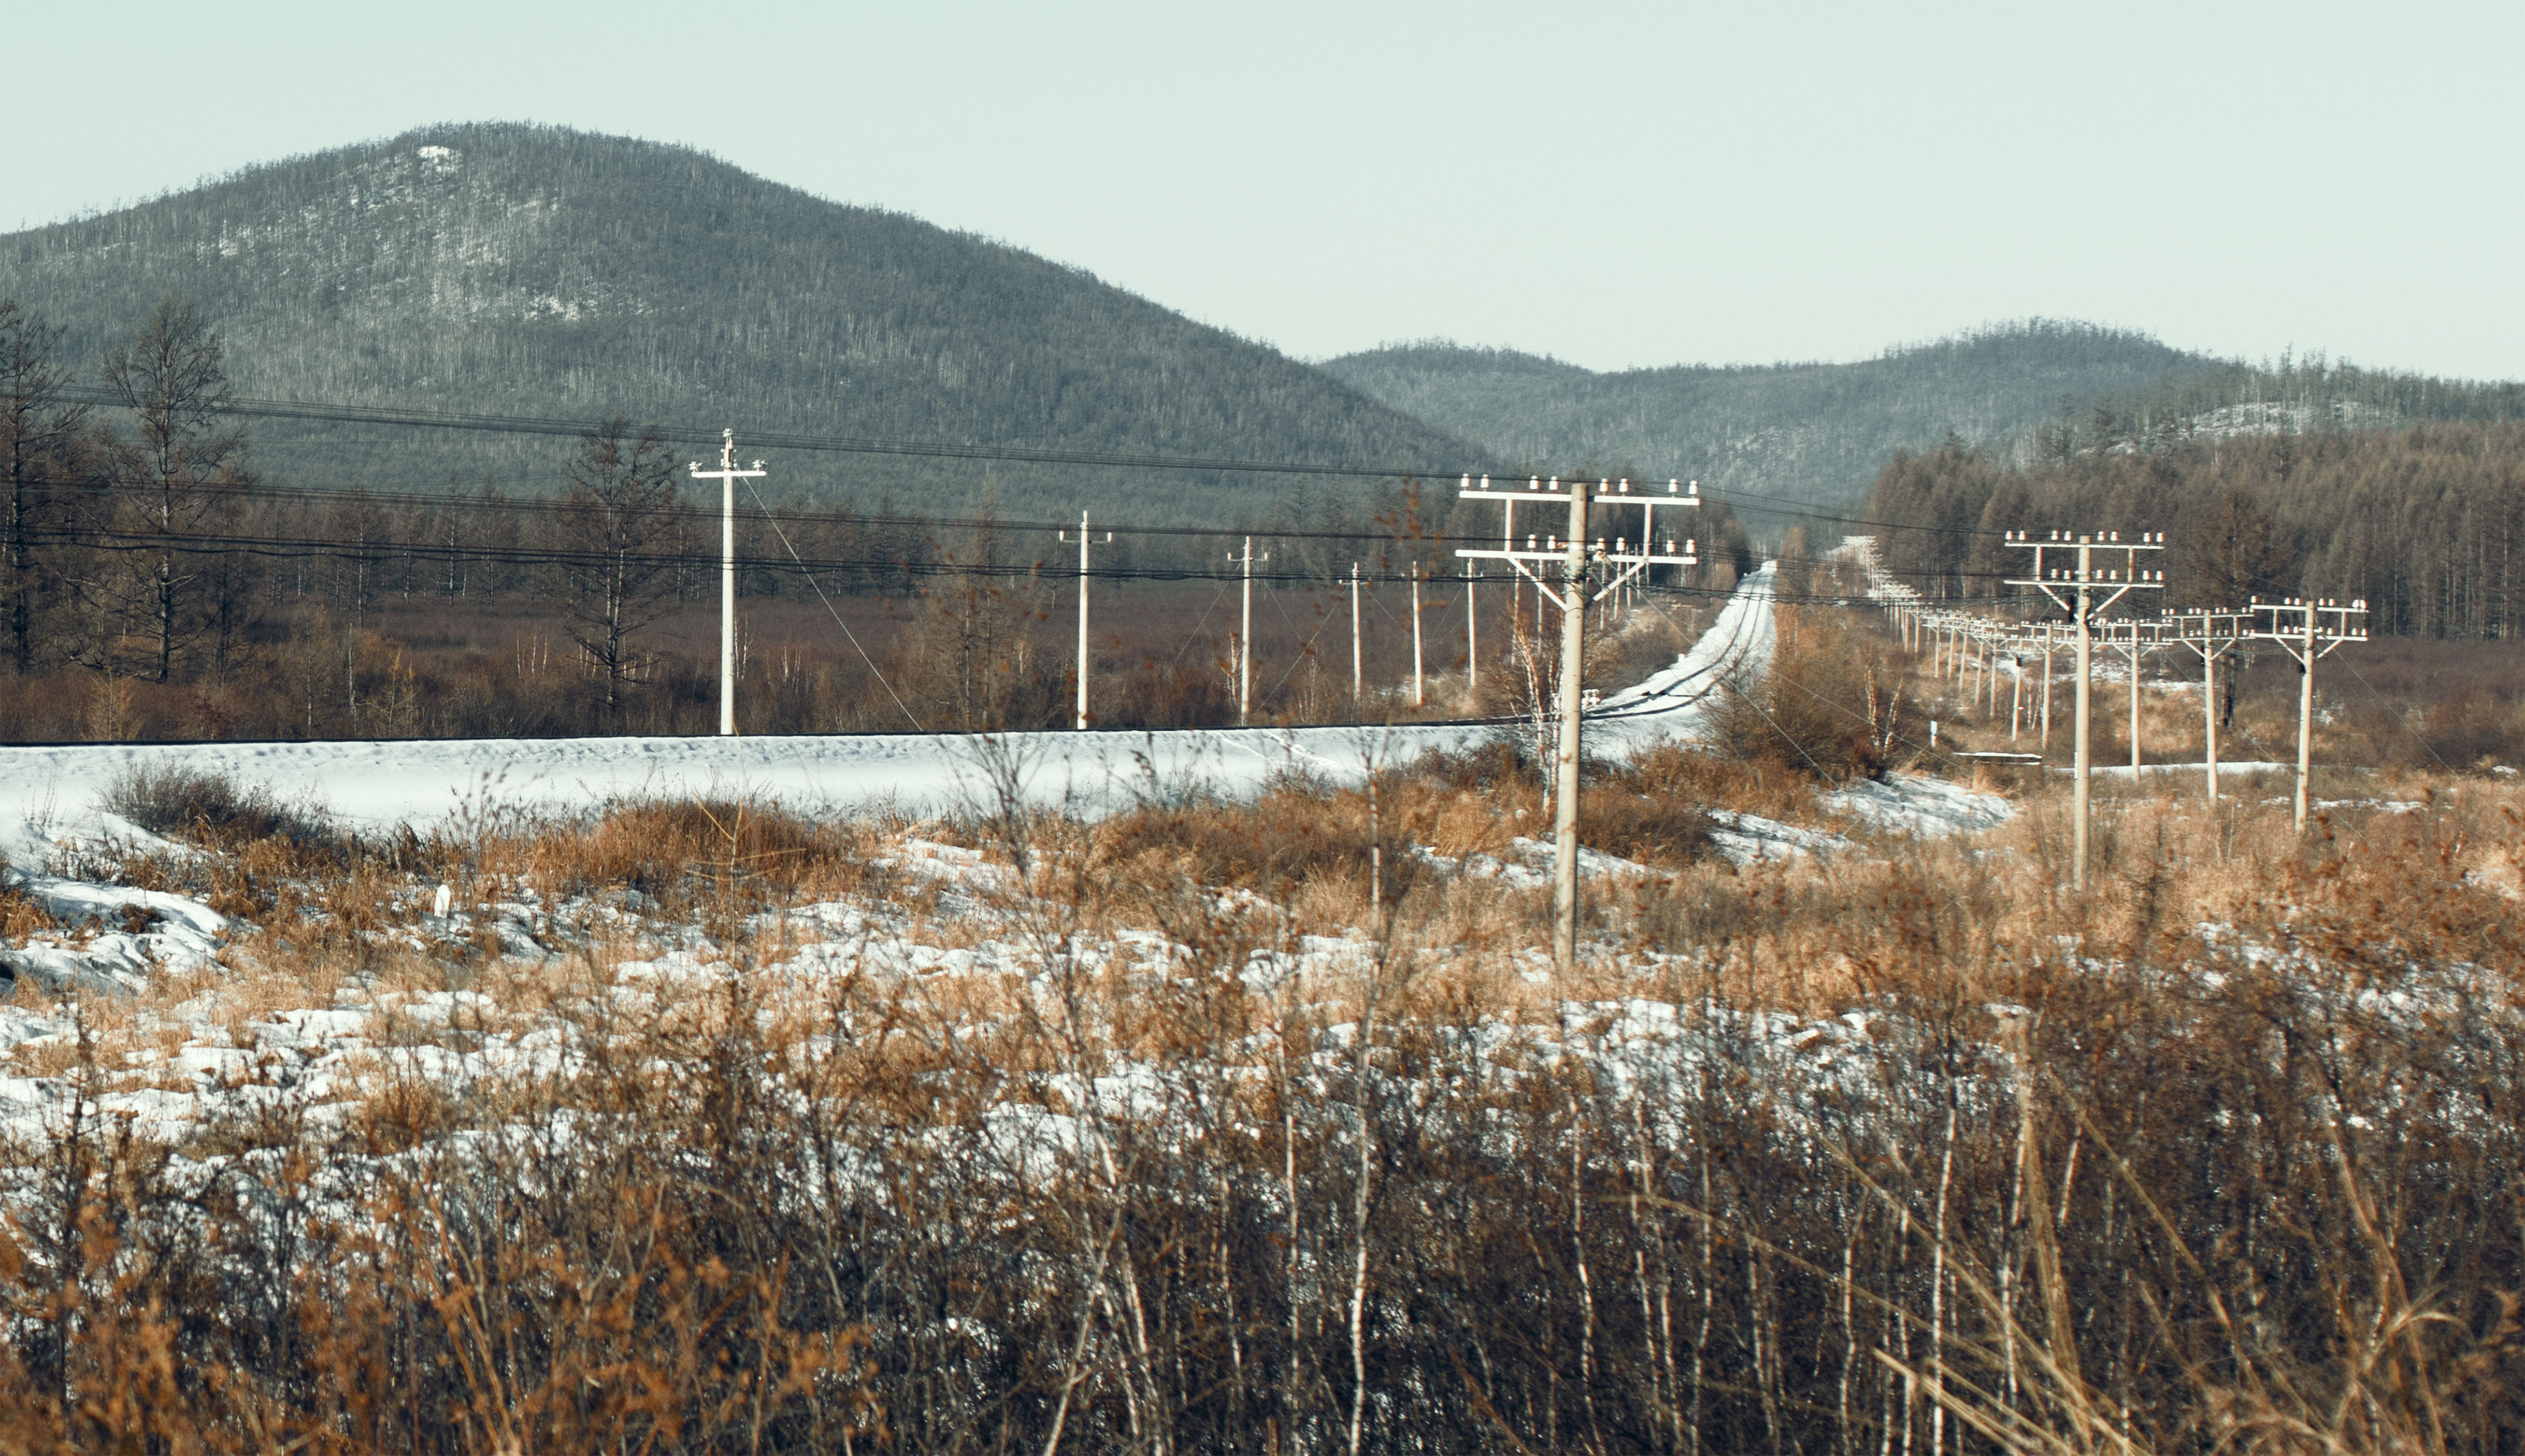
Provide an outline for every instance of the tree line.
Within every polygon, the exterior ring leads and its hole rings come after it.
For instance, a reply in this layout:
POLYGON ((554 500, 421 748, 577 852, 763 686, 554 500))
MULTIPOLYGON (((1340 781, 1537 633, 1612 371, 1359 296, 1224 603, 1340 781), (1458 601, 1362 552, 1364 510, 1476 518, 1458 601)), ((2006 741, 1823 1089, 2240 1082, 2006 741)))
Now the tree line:
MULTIPOLYGON (((558 489, 518 495, 485 481, 422 493, 295 487, 260 465, 231 405, 230 348, 194 302, 168 296, 106 361, 91 387, 65 361, 62 330, 16 304, 0 302, 0 446, 9 466, 3 571, 8 661, 21 689, 0 731, 17 737, 455 735, 693 731, 717 665, 660 639, 670 618, 716 606, 722 523, 658 427, 616 414, 551 454, 558 489), (94 699, 74 722, 58 706, 64 698, 94 699)), ((784 606, 836 618, 810 661, 787 650, 763 689, 776 708, 751 731, 1051 727, 1065 723, 1076 678, 1066 607, 1072 560, 1050 529, 1008 522, 987 477, 976 512, 951 521, 881 494, 868 506, 798 495, 740 501, 738 590, 749 617, 784 606), (838 603, 875 632, 877 651, 863 650, 838 603)), ((1097 571, 1198 588, 1228 573, 1225 548, 1240 527, 1264 544, 1276 587, 1329 601, 1360 564, 1369 581, 1453 575, 1455 543, 1490 532, 1489 508, 1457 502, 1453 481, 1333 489, 1301 483, 1253 517, 1210 532, 1125 533, 1094 554, 1097 571)), ((1147 596, 1107 599, 1098 671, 1121 697, 1099 720, 1135 726, 1192 726, 1229 713, 1204 652, 1176 639, 1187 625, 1147 596)), ((1268 679, 1273 714, 1349 711, 1321 666, 1268 679)), ((1707 554, 1743 567, 1744 529, 1715 504, 1701 512, 1707 554)), ((1302 655, 1327 629, 1320 600, 1310 631, 1280 609, 1264 628, 1302 655)))
POLYGON ((2024 597, 2004 579, 2022 574, 2024 554, 2005 545, 2007 530, 2165 531, 2166 607, 2242 607, 2252 599, 2296 595, 2366 600, 2373 633, 2482 641, 2513 637, 2524 615, 2514 550, 2525 541, 2525 424, 2510 420, 2449 420, 2392 429, 2271 430, 2262 433, 2154 440, 2090 434, 2028 464, 2012 464, 1957 440, 1926 453, 1897 455, 1880 472, 1863 512, 1881 535, 1887 564, 1934 599, 2024 597))

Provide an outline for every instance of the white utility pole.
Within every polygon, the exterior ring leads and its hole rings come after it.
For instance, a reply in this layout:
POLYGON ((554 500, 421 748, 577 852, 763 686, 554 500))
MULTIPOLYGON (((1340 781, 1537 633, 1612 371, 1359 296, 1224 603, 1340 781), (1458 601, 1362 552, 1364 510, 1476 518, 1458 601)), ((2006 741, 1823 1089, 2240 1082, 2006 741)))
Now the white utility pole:
POLYGON ((1477 618, 1475 607, 1475 585, 1479 574, 1477 565, 1470 569, 1464 583, 1467 610, 1467 649, 1468 692, 1474 696, 1474 711, 1478 712, 1478 672, 1477 618))
POLYGON ((2168 640, 2191 648, 2203 660, 2205 794, 2213 804, 2218 797, 2218 715, 2216 702, 2215 662, 2235 646, 2253 635, 2251 611, 2167 611, 2162 630, 2168 640))
POLYGON ((2055 624, 2046 621, 2043 625, 2043 681, 2040 694, 2040 750, 2048 754, 2052 726, 2052 707, 2055 641, 2055 624))
MULTIPOLYGON (((1238 699, 1240 727, 1248 722, 1250 714, 1251 655, 1251 607, 1252 571, 1257 558, 1253 551, 1251 535, 1244 537, 1243 563, 1242 615, 1238 644, 1238 699)), ((1229 559, 1234 562, 1240 558, 1231 553, 1229 559)), ((1266 552, 1260 559, 1267 561, 1270 558, 1266 552)))
POLYGON ((2092 656, 2094 617, 2133 589, 2162 589, 2162 572, 2145 573, 2135 566, 2139 550, 2162 551, 2162 533, 2141 533, 2134 543, 2121 543, 2117 531, 2103 538, 2054 531, 2047 542, 2034 541, 2029 531, 2008 532, 2007 544, 2035 551, 2033 576, 2005 584, 2035 587, 2073 615, 2075 628, 2076 689, 2072 826, 2073 889, 2086 889, 2091 786, 2092 656), (2124 553, 2127 565, 2097 570, 2093 560, 2097 550, 2124 553), (2046 566, 2045 550, 2063 555, 2074 552, 2075 566, 2046 566), (2102 589, 2109 589, 2100 602, 2095 595, 2102 589), (2060 595, 2071 592, 2075 602, 2060 595))
POLYGON ((1664 553, 1655 552, 1654 513, 1659 507, 1698 507, 1697 481, 1690 496, 1680 494, 1680 481, 1670 481, 1668 497, 1631 493, 1629 481, 1601 481, 1593 493, 1578 479, 1563 487, 1556 476, 1547 492, 1540 477, 1530 477, 1527 492, 1492 491, 1487 475, 1476 490, 1465 476, 1461 499, 1501 501, 1507 509, 1501 549, 1459 549, 1460 559, 1504 559, 1538 587, 1538 614, 1547 596, 1560 608, 1562 631, 1558 742, 1555 748, 1556 845, 1554 956, 1564 972, 1574 966, 1578 902, 1577 860, 1578 775, 1584 704, 1582 680, 1585 610, 1654 565, 1697 565, 1693 542, 1666 541, 1664 553), (1600 586, 1590 578, 1590 548, 1586 540, 1590 506, 1644 509, 1644 527, 1638 551, 1608 551, 1603 540, 1595 543, 1591 554, 1610 578, 1600 586), (1568 533, 1565 542, 1555 535, 1540 542, 1530 533, 1520 548, 1512 533, 1513 510, 1520 501, 1539 505, 1565 502, 1568 533), (1558 591, 1532 568, 1556 561, 1561 566, 1558 591))
POLYGON ((2108 623, 2105 630, 2105 644, 2124 656, 2129 664, 2128 708, 2131 765, 2136 787, 2143 764, 2140 737, 2140 677, 2143 655, 2163 644, 2164 623, 2131 618, 2108 623))
MULTIPOLYGON (((1088 727, 1088 690, 1090 655, 1089 627, 1089 557, 1091 540, 1088 511, 1082 510, 1080 529, 1077 534, 1079 557, 1077 587, 1077 652, 1075 728, 1084 732, 1088 727)), ((1104 543, 1111 544, 1114 535, 1109 529, 1104 536, 1104 543)), ((1064 530, 1059 537, 1064 543, 1069 540, 1069 534, 1064 530)))
POLYGON ((1418 564, 1415 560, 1411 567, 1411 586, 1413 652, 1413 704, 1416 710, 1425 704, 1423 682, 1423 657, 1418 564))
POLYGON ((2280 604, 2253 604, 2252 611, 2272 613, 2271 628, 2253 633, 2254 638, 2273 641, 2299 662, 2302 671, 2295 804, 2295 827, 2302 832, 2309 814, 2310 742, 2314 700, 2313 663, 2347 642, 2363 642, 2368 635, 2364 626, 2351 626, 2351 615, 2363 616, 2368 608, 2362 598, 2346 605, 2327 599, 2312 601, 2291 598, 2280 604), (2324 626, 2319 619, 2327 615, 2337 619, 2336 625, 2324 626), (2293 623, 2284 621, 2292 612, 2299 619, 2293 623))
POLYGON ((1359 563, 1355 562, 1351 578, 1350 608, 1353 631, 1354 704, 1356 712, 1362 701, 1363 683, 1362 660, 1362 636, 1359 563))
POLYGON ((735 464, 732 428, 723 430, 722 459, 718 470, 704 470, 698 461, 688 462, 688 470, 693 480, 716 479, 721 481, 723 513, 721 594, 720 711, 719 736, 733 736, 736 732, 735 696, 736 674, 735 630, 735 597, 734 486, 737 480, 758 478, 767 474, 762 460, 753 461, 751 468, 739 469, 735 464))

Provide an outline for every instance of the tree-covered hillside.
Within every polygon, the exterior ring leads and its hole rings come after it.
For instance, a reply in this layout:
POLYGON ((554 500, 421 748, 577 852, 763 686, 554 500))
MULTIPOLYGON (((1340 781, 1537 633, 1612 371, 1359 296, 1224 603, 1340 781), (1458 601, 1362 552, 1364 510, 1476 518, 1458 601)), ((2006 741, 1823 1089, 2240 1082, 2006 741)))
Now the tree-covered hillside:
POLYGON ((2005 531, 2166 532, 2164 600, 2130 605, 2145 613, 2170 607, 2227 610, 2289 595, 2367 601, 2366 626, 2381 635, 2485 640, 2513 639, 2525 625, 2517 551, 2525 545, 2525 424, 2440 421, 2403 429, 2238 432, 2225 437, 2084 443, 2063 458, 2018 467, 1960 445, 1894 459, 1882 472, 1862 511, 1882 540, 1886 564, 1933 599, 2038 601, 2029 590, 2004 584, 2025 570, 2024 554, 2005 545, 2005 531))
POLYGON ((1696 475, 1710 486, 1830 504, 1857 500, 1895 451, 1932 448, 1953 435, 1971 445, 2031 442, 2038 427, 2062 415, 2082 420, 2102 399, 2134 409, 2151 400, 2182 401, 2202 410, 2252 396, 2245 366, 2165 346, 2148 335, 2078 323, 2036 319, 1902 349, 1859 363, 1724 366, 1683 365, 1604 373, 1510 351, 1427 343, 1379 349, 1330 361, 1326 370, 1384 403, 1535 467, 1582 469, 1615 461, 1658 474, 1696 475))
MULTIPOLYGON (((222 336, 239 396, 582 418, 616 415, 749 430, 1120 453, 1460 468, 1480 463, 1461 443, 1274 352, 1022 251, 881 211, 825 202, 687 149, 531 125, 450 125, 262 167, 125 210, 0 237, 0 295, 68 329, 65 356, 85 378, 165 293, 190 297, 222 336)), ((1059 514, 1085 505, 1155 520, 1211 522, 1264 513, 1290 480, 1064 466, 1001 466, 884 458, 815 456, 777 460, 772 488, 941 509, 977 499, 989 483, 1012 512, 1059 514)), ((558 486, 569 448, 551 441, 382 427, 258 421, 257 460, 266 472, 312 484, 356 481, 391 488, 483 478, 528 493, 558 486)))

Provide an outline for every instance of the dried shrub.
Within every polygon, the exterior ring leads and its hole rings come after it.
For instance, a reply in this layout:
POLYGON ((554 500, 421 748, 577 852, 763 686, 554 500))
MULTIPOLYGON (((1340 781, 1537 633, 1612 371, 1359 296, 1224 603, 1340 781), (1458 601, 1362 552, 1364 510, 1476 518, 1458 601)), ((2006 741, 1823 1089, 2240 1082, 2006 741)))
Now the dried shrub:
POLYGON ((1830 785, 1882 774, 1903 752, 1912 711, 1899 686, 1906 673, 1879 641, 1825 610, 1783 607, 1777 609, 1775 647, 1766 666, 1723 679, 1709 716, 1709 736, 1721 756, 1807 775, 1830 785))
POLYGON ((104 807, 142 828, 163 835, 188 835, 213 844, 231 846, 258 840, 280 839, 305 846, 333 845, 339 837, 310 816, 285 804, 264 786, 241 786, 225 775, 185 767, 173 762, 163 765, 133 764, 117 776, 104 795, 104 807))
POLYGON ((586 828, 542 835, 528 856, 572 893, 620 887, 681 905, 702 890, 739 891, 787 897, 812 884, 841 885, 856 877, 870 855, 863 832, 852 824, 819 824, 771 806, 717 800, 675 800, 620 803, 606 808, 586 828))
MULTIPOLYGON (((1094 831, 1094 862, 1107 869, 1128 868, 1165 878, 1182 877, 1204 886, 1249 890, 1283 898, 1300 885, 1324 876, 1366 880, 1375 842, 1367 830, 1363 796, 1320 794, 1282 784, 1247 803, 1205 797, 1184 803, 1143 805, 1112 817, 1094 831)), ((1386 857, 1391 873, 1405 873, 1408 844, 1389 832, 1386 857)))
POLYGON ((57 928, 58 921, 41 903, 15 887, 0 885, 0 944, 22 943, 31 934, 57 928))

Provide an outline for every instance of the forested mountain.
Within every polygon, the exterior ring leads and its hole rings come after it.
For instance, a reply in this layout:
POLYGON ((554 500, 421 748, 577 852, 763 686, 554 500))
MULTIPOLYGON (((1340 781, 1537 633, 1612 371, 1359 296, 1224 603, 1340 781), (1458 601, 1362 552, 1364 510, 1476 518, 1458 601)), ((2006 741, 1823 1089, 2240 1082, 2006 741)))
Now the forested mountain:
POLYGON ((2039 319, 1983 330, 1852 364, 1664 367, 1603 373, 1518 352, 1431 343, 1385 348, 1330 360, 1327 371, 1389 405, 1539 469, 1633 468, 1654 475, 1696 474, 1709 486, 1837 505, 1860 498, 1895 451, 1934 449, 1952 435, 1992 455, 2028 461, 2078 441, 2342 423, 2372 426, 2420 420, 2514 418, 2525 410, 2516 385, 2474 386, 2322 364, 2284 362, 2276 372, 2171 348, 2142 333, 2039 319))
MULTIPOLYGON (((447 125, 267 166, 124 210, 0 237, 0 296, 68 330, 65 358, 85 378, 165 293, 191 298, 223 339, 238 396, 578 418, 612 415, 761 430, 1081 451, 1459 468, 1479 463, 1461 443, 1281 355, 1037 256, 895 214, 824 201, 684 148, 531 125, 447 125)), ((570 442, 382 427, 255 421, 255 457, 266 473, 312 485, 442 486, 452 478, 530 493, 557 485, 570 442)), ((1059 515, 1085 505, 1154 522, 1259 518, 1290 489, 1291 477, 1196 476, 1071 466, 992 466, 1006 510, 1059 515)), ((777 460, 772 489, 938 509, 980 499, 987 467, 975 462, 819 455, 777 460)))

